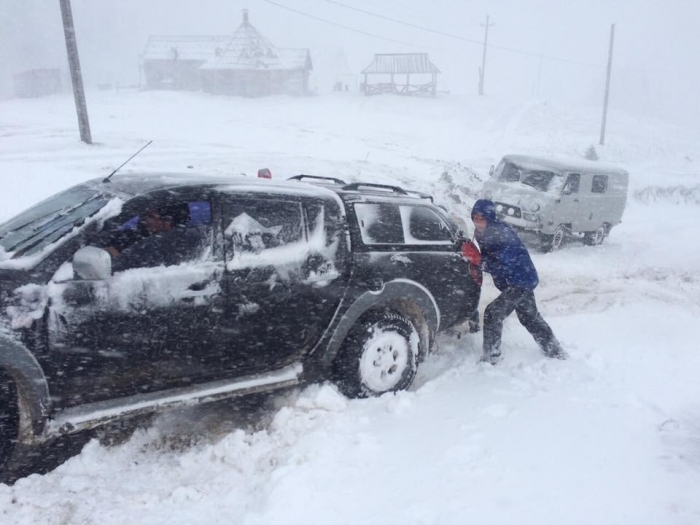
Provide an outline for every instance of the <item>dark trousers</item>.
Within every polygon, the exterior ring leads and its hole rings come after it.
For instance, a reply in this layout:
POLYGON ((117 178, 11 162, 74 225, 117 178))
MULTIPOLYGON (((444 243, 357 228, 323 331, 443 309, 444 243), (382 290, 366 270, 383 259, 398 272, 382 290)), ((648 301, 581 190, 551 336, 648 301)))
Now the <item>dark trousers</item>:
POLYGON ((525 327, 542 349, 546 355, 559 350, 559 344, 549 326, 542 317, 537 308, 533 290, 521 288, 510 287, 503 290, 499 296, 486 307, 484 318, 483 348, 486 355, 499 354, 504 320, 515 310, 520 323, 525 327))

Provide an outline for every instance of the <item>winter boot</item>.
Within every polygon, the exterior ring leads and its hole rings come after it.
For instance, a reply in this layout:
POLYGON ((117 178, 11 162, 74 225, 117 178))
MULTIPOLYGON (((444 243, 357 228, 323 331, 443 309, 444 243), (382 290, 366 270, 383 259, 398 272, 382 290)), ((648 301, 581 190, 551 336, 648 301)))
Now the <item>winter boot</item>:
POLYGON ((489 350, 485 349, 480 361, 478 362, 492 364, 490 365, 495 366, 503 360, 500 349, 495 349, 489 350))
POLYGON ((568 355, 556 339, 552 339, 548 344, 544 346, 543 351, 546 357, 563 360, 567 359, 568 355))

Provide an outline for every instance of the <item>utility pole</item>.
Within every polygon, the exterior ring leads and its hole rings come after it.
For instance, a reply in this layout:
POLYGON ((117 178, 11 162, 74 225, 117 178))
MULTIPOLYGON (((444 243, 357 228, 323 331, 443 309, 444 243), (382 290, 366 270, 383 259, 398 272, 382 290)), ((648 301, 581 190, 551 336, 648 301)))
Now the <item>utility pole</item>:
POLYGON ((68 59, 75 102, 78 118, 81 140, 87 144, 92 144, 89 122, 80 65, 70 0, 59 0, 61 11, 68 59))
POLYGON ((611 24, 611 29, 609 47, 609 53, 607 70, 606 85, 605 91, 602 121, 600 139, 599 144, 604 146, 605 138, 605 134, 609 95, 611 75, 614 43, 615 24, 611 24))
POLYGON ((485 70, 487 49, 488 35, 488 31, 489 27, 495 25, 489 22, 489 17, 487 14, 486 24, 481 24, 482 27, 485 27, 485 34, 483 48, 482 66, 479 70, 479 95, 482 96, 484 95, 484 84, 485 70))

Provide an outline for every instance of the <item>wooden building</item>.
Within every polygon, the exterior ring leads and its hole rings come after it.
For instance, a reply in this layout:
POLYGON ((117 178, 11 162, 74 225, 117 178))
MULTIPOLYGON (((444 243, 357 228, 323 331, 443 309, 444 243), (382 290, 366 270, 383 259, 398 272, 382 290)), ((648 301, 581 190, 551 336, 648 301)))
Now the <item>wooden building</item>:
POLYGON ((203 90, 211 93, 252 97, 276 94, 305 95, 309 93, 309 74, 313 67, 308 49, 278 49, 258 32, 249 22, 248 11, 243 11, 243 22, 231 36, 179 36, 173 37, 151 36, 142 60, 147 89, 203 90))
POLYGON ((435 97, 437 90, 437 75, 441 72, 429 59, 428 54, 421 53, 417 54, 375 54, 374 61, 361 72, 364 76, 363 91, 365 95, 371 95, 389 93, 410 96, 428 96, 435 97))
POLYGON ((13 78, 15 95, 20 98, 35 98, 49 95, 61 92, 62 88, 61 77, 61 73, 59 69, 45 68, 28 70, 15 74, 13 78))

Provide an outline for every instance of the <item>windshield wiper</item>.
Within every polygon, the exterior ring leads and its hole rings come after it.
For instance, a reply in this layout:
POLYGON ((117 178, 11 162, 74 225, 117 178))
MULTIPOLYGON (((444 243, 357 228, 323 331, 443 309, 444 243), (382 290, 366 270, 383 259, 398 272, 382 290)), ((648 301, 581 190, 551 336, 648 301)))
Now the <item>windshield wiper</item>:
MULTIPOLYGON (((15 245, 5 249, 9 252, 15 251, 19 246, 26 245, 14 255, 13 258, 19 257, 39 244, 47 237, 53 234, 60 229, 69 225, 72 227, 76 226, 79 222, 83 221, 88 217, 79 217, 72 221, 69 221, 64 224, 60 224, 55 228, 51 230, 51 226, 75 211, 100 198, 104 198, 103 194, 97 194, 87 200, 80 203, 63 209, 39 226, 32 229, 32 234, 19 240, 15 245)), ((48 214, 23 226, 26 227, 42 219, 47 219, 45 218, 52 214, 48 214)))

